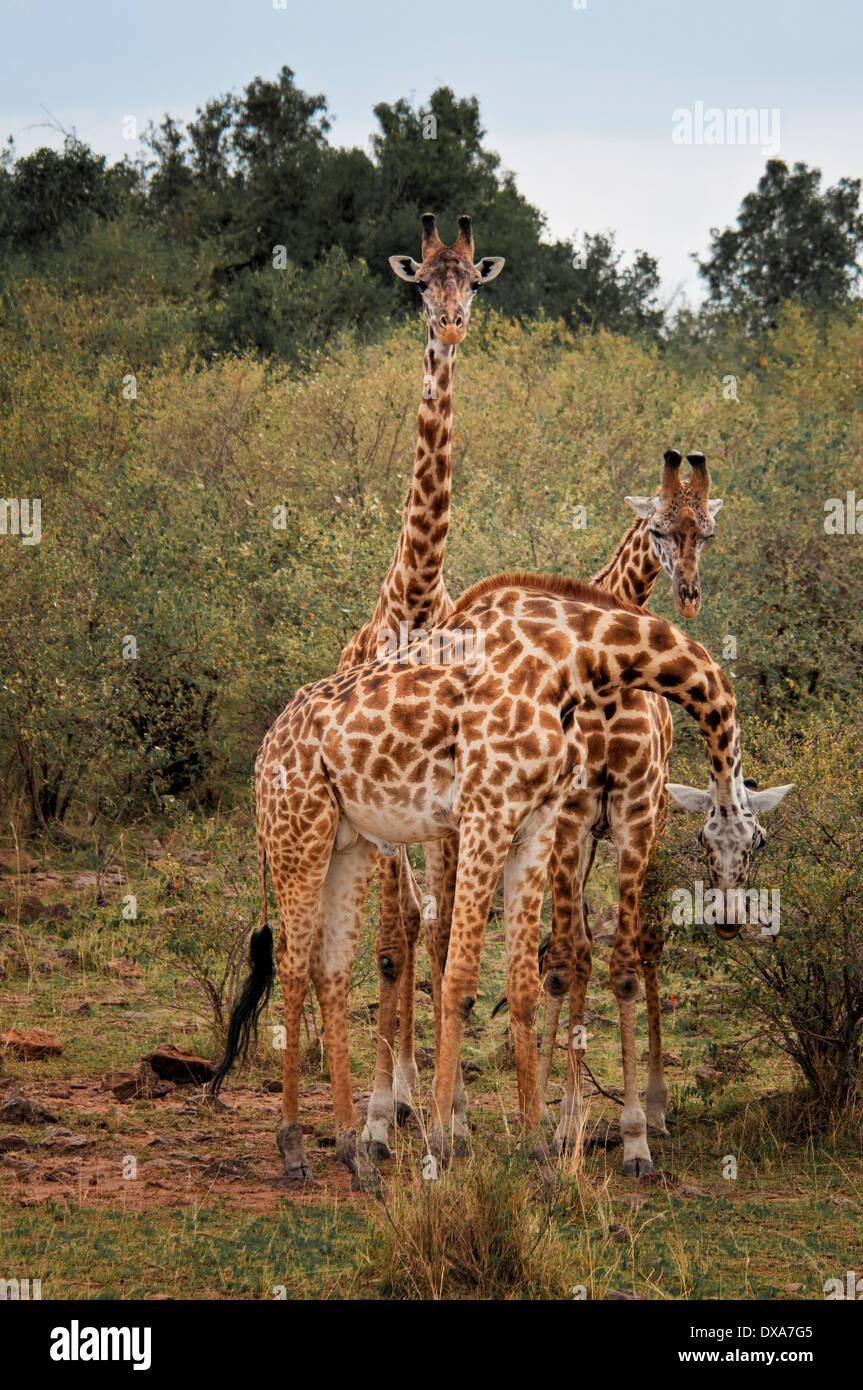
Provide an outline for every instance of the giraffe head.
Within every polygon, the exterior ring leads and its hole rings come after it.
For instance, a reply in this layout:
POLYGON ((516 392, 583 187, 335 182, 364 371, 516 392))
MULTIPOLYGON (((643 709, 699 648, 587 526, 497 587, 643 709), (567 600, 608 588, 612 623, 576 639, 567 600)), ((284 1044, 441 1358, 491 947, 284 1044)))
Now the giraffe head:
MULTIPOLYGON (((793 783, 759 791, 754 780, 747 778, 737 784, 737 795, 732 806, 720 804, 716 784, 712 779, 707 791, 681 784, 668 783, 665 788, 677 805, 686 810, 705 814, 705 819, 698 837, 700 843, 706 851, 708 874, 712 886, 725 893, 746 888, 750 876, 753 855, 764 846, 766 835, 758 816, 775 808, 792 789, 793 783)), ((725 923, 716 923, 716 933, 722 940, 730 940, 739 935, 744 923, 735 921, 732 912, 727 914, 725 923)))
POLYGON ((712 540, 715 529, 715 517, 723 504, 722 500, 709 498, 710 478, 703 453, 693 453, 687 456, 692 472, 684 484, 680 477, 681 454, 674 449, 665 452, 659 493, 651 497, 627 497, 626 501, 649 526, 650 542, 657 559, 672 579, 672 596, 678 613, 685 618, 694 617, 699 611, 701 600, 699 560, 702 549, 712 540))
POLYGON ((496 278, 506 262, 500 257, 484 257, 475 264, 471 220, 467 215, 459 218, 459 234, 452 246, 445 246, 437 232, 433 213, 422 216, 422 260, 419 264, 408 255, 396 255, 389 258, 390 266, 399 278, 417 285, 422 295, 424 312, 432 335, 441 345, 456 345, 465 338, 472 297, 478 288, 496 278))

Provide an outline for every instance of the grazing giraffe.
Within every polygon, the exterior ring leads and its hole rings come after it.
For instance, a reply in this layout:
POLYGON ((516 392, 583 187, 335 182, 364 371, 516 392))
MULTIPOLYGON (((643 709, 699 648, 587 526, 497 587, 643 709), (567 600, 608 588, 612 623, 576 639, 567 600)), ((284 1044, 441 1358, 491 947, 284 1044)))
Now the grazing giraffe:
MULTIPOLYGON (((665 1134, 666 1081, 664 1076, 658 975, 663 948, 663 938, 645 928, 640 913, 640 897, 651 849, 663 821, 673 726, 667 701, 655 694, 635 689, 623 692, 614 702, 579 711, 579 724, 589 740, 584 784, 568 799, 561 814, 551 864, 553 927, 543 962, 547 995, 544 1048, 539 1070, 542 1113, 547 1116, 546 1092, 564 994, 570 990, 570 1030, 583 1025, 585 995, 591 972, 591 936, 582 897, 599 838, 611 836, 618 852, 620 930, 626 935, 635 929, 644 978, 649 1039, 646 1123, 665 1134), (577 918, 583 922, 576 953, 571 926, 577 918)), ((709 498, 710 479, 703 453, 690 453, 691 476, 684 484, 680 477, 681 454, 673 449, 665 453, 659 493, 651 497, 626 497, 640 518, 629 528, 607 566, 590 581, 616 597, 645 608, 662 567, 671 575, 674 604, 683 618, 696 615, 702 602, 698 563, 703 547, 711 542, 722 500, 709 498)), ((577 1108, 570 1073, 556 1138, 558 1148, 572 1141, 577 1108)), ((650 1172, 650 1159, 641 1146, 624 1153, 624 1172, 637 1174, 650 1172)), ((634 1113, 626 1118, 630 1127, 642 1121, 634 1113)), ((617 996, 617 976, 613 969, 610 983, 617 996)))
MULTIPOLYGON (((404 506, 401 534, 372 616, 347 644, 340 659, 339 672, 376 657, 381 649, 397 647, 402 633, 439 627, 453 607, 442 574, 450 514, 451 491, 452 393, 457 346, 465 339, 474 293, 499 275, 505 263, 502 257, 485 257, 475 263, 471 218, 460 217, 457 241, 446 247, 437 232, 434 214, 422 217, 422 262, 403 254, 389 258, 394 274, 420 289, 427 328, 412 484, 404 506)), ((388 1130, 394 1115, 401 1121, 408 1119, 418 1079, 414 1050, 415 959, 421 920, 421 902, 404 846, 396 857, 381 856, 378 868, 380 913, 376 949, 379 977, 378 1038, 374 1084, 367 1111, 366 1137, 377 1160, 389 1157, 388 1130), (394 1065, 397 1018, 399 1045, 394 1065)), ((433 935, 433 912, 442 895, 440 885, 447 862, 455 863, 455 840, 426 847, 428 892, 427 931, 433 935)), ((439 975, 432 968, 434 992, 439 991, 439 975)))
MULTIPOLYGON (((310 973, 320 1001, 330 1065, 337 1155, 351 1171, 354 1186, 380 1181, 359 1140, 351 1083, 347 1026, 347 991, 367 887, 379 852, 395 857, 400 843, 427 842, 458 831, 459 855, 448 956, 441 994, 441 1034, 429 1145, 440 1157, 449 1153, 461 1037, 477 995, 481 946, 494 887, 503 869, 507 976, 521 1118, 526 1128, 540 1120, 535 1019, 540 990, 537 950, 542 898, 560 810, 589 751, 577 712, 635 687, 678 701, 696 719, 707 742, 711 762, 710 813, 702 833, 712 849, 709 870, 714 887, 734 890, 745 880, 753 847, 763 836, 755 811, 782 798, 787 788, 755 795, 744 784, 732 685, 706 651, 665 621, 622 603, 600 589, 555 576, 516 575, 488 578, 465 593, 438 634, 443 641, 463 641, 467 633, 484 659, 417 664, 390 655, 302 687, 266 735, 256 760, 255 783, 262 884, 265 861, 269 863, 279 904, 280 930, 276 960, 285 1006, 284 1082, 278 1144, 284 1160, 283 1183, 303 1182, 309 1175, 299 1115, 299 1047, 302 1004, 310 973)), ((273 978, 272 934, 265 920, 251 941, 252 971, 231 1022, 222 1076, 241 1049, 273 978)), ((615 950, 628 980, 623 1024, 624 1071, 629 1096, 635 1087, 634 1003, 638 985, 637 944, 620 933, 615 950)))

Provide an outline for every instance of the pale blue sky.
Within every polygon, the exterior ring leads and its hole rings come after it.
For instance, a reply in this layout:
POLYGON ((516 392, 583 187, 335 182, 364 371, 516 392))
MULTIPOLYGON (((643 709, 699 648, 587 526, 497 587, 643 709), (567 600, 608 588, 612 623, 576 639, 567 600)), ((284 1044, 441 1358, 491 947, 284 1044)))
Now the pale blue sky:
POLYGON ((287 0, 286 9, 274 9, 273 0, 24 0, 0 0, 0 139, 12 132, 21 153, 60 137, 28 126, 45 119, 40 102, 96 149, 116 159, 134 148, 122 135, 123 117, 135 114, 139 128, 168 112, 187 119, 204 100, 290 65, 301 88, 327 95, 335 143, 364 145, 374 127, 373 104, 406 96, 422 102, 441 83, 479 97, 489 144, 515 173, 521 190, 546 213, 552 235, 613 229, 627 252, 640 246, 659 257, 665 293, 699 293, 688 251, 705 251, 711 226, 732 223, 742 195, 756 183, 766 158, 757 145, 676 145, 671 139, 674 109, 693 106, 779 108, 781 158, 818 164, 828 181, 863 174, 863 10, 858 0, 725 0, 722 5, 687 0, 586 0, 586 9, 573 8, 573 0, 478 0, 472 4, 401 5, 385 0, 287 0))

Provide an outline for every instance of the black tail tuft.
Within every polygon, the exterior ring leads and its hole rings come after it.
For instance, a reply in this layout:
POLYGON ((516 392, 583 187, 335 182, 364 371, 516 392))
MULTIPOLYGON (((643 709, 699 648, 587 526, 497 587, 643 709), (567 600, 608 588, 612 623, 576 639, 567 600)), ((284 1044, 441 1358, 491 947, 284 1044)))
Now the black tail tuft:
MULTIPOLYGON (((538 952, 538 958, 540 971, 541 975, 543 971, 544 959, 550 943, 551 935, 549 934, 539 943, 538 952)), ((503 995, 498 1001, 494 1007, 491 1014, 491 1018, 496 1017, 498 1013, 505 1009, 508 1004, 507 996, 503 995)))
POLYGON ((245 1060, 252 1040, 256 1038, 259 1018, 269 999, 275 977, 272 930, 267 922, 251 934, 249 949, 249 971, 230 1017, 225 1050, 211 1083, 210 1093, 215 1096, 237 1059, 245 1060))

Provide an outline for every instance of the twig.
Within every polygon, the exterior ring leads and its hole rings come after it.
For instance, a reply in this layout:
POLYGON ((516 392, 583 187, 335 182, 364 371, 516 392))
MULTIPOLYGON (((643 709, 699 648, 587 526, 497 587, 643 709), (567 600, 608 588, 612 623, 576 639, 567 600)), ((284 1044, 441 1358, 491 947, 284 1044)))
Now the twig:
POLYGON ((20 915, 21 909, 21 878, 20 855, 17 833, 14 822, 10 820, 10 826, 12 830, 15 845, 17 877, 16 896, 16 927, 22 950, 27 961, 28 973, 28 983, 32 983, 34 973, 32 964, 21 925, 20 915))
POLYGON ((593 1084, 600 1093, 607 1098, 622 1107, 624 1102, 604 1089, 597 1080, 586 1062, 582 1057, 581 1065, 587 1073, 593 1084))

